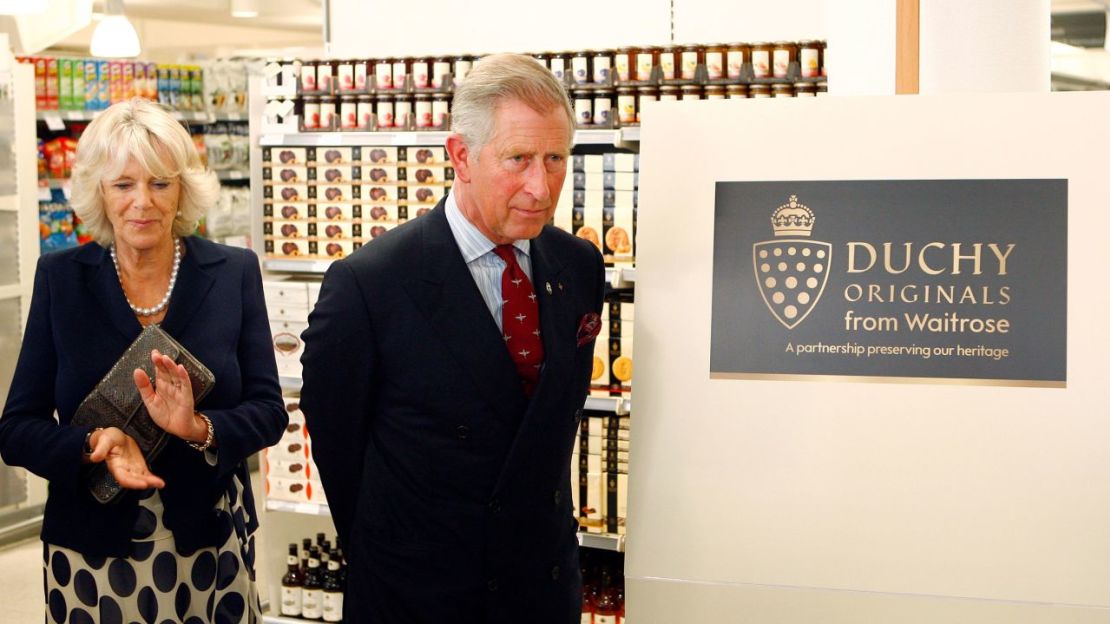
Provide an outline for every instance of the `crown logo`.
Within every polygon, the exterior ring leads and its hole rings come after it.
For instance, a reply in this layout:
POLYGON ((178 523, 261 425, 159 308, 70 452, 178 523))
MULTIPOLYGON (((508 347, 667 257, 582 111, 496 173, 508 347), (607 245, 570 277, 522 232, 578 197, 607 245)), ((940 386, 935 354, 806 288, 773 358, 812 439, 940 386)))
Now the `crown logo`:
POLYGON ((780 206, 771 217, 772 225, 775 236, 803 236, 807 237, 811 235, 815 217, 812 211, 806 206, 799 203, 796 195, 791 195, 787 204, 780 206))

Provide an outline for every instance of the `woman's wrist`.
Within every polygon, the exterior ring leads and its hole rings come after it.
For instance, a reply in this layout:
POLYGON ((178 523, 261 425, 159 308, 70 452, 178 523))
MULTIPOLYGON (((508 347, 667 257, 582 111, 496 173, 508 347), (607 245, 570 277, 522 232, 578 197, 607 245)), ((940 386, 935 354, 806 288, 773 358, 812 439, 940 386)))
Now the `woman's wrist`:
POLYGON ((192 440, 185 440, 189 446, 199 451, 205 451, 213 445, 214 439, 214 430, 211 420, 205 415, 199 412, 194 411, 195 427, 196 432, 192 440))

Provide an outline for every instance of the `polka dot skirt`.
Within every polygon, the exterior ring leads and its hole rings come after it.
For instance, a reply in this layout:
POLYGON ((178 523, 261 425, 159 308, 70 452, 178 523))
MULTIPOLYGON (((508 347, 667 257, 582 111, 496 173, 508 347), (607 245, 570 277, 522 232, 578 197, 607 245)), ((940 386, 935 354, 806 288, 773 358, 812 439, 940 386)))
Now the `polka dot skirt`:
POLYGON ((236 475, 227 493, 216 506, 224 523, 220 530, 227 536, 220 547, 203 548, 192 553, 177 551, 172 533, 162 524, 162 501, 155 489, 140 501, 139 518, 133 531, 131 556, 124 558, 88 556, 67 548, 44 543, 44 585, 47 609, 46 622, 77 624, 160 624, 167 622, 190 624, 256 624, 262 621, 253 569, 254 537, 245 530, 255 524, 247 517, 242 501, 244 488, 236 475))

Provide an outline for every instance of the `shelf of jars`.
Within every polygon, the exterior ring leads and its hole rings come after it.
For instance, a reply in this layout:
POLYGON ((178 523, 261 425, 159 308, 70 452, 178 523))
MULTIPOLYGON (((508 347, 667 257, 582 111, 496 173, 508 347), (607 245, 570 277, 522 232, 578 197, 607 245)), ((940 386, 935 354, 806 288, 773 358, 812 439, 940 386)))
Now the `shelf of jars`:
MULTIPOLYGON (((318 132, 297 132, 293 127, 287 133, 268 133, 260 135, 259 144, 264 147, 287 146, 293 147, 308 146, 353 146, 370 145, 393 146, 443 145, 449 133, 445 131, 425 131, 421 130, 392 132, 384 131, 370 132, 348 131, 318 132)), ((640 141, 640 127, 634 127, 607 129, 580 129, 575 131, 575 145, 615 145, 640 141)))
MULTIPOLYGON (((247 115, 238 113, 222 114, 215 114, 203 111, 173 111, 173 116, 178 120, 201 124, 223 122, 243 122, 248 121, 247 115)), ((53 120, 66 121, 90 121, 102 111, 96 110, 41 110, 36 112, 36 120, 49 122, 53 120)))

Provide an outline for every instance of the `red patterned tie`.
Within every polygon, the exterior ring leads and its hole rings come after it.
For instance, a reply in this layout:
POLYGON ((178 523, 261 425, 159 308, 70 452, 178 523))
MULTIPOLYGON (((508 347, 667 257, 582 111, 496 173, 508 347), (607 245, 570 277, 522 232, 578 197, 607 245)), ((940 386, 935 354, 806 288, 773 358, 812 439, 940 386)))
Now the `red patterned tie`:
POLYGON ((503 302, 502 313, 503 339, 518 370, 526 396, 531 396, 537 384, 544 355, 539 324, 539 309, 537 297, 530 281, 518 263, 514 251, 513 245, 497 245, 493 251, 506 262, 506 267, 502 275, 501 288, 503 302))

